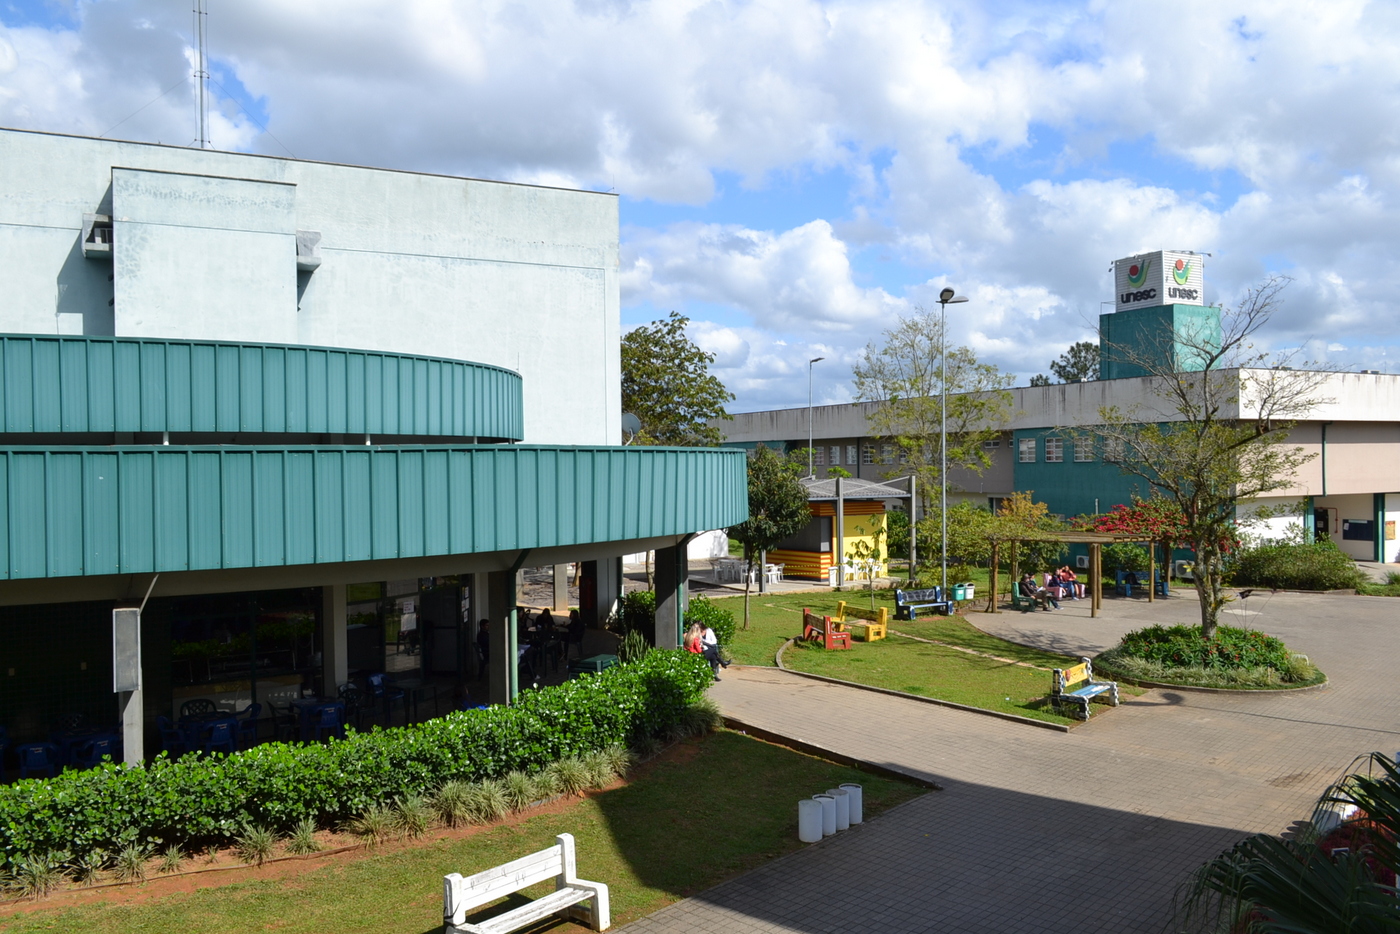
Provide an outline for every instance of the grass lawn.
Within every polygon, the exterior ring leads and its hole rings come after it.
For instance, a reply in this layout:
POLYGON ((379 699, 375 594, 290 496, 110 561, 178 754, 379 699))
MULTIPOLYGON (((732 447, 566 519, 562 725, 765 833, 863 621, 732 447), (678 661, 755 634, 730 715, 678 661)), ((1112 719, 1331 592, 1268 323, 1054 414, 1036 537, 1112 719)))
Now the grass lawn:
MULTIPOLYGON (((872 644, 857 642, 851 651, 829 652, 798 643, 784 655, 784 663, 792 669, 1062 724, 1079 722, 1054 712, 1046 699, 1050 689, 1050 672, 997 660, 1007 659, 1047 669, 1077 663, 1077 659, 1016 645, 980 631, 961 617, 955 616, 891 622, 893 630, 971 650, 989 658, 893 635, 872 644)), ((777 649, 788 639, 801 634, 801 608, 824 614, 834 613, 841 598, 861 608, 870 608, 870 592, 849 590, 842 593, 775 594, 751 595, 749 631, 738 631, 730 650, 737 663, 772 666, 777 649)), ((742 620, 742 597, 715 600, 742 620)), ((875 605, 889 607, 893 616, 894 598, 892 591, 875 591, 875 605)), ((1120 691, 1131 696, 1142 692, 1127 685, 1120 685, 1120 691)), ((1090 709, 1095 715, 1107 708, 1094 704, 1090 709)))
MULTIPOLYGON (((257 872, 265 874, 279 866, 307 866, 289 878, 261 878, 119 904, 107 903, 46 907, 15 913, 12 904, 0 904, 0 928, 14 934, 42 931, 100 930, 108 934, 192 934, 275 929, 282 932, 416 934, 441 930, 442 876, 450 872, 475 873, 553 844, 555 834, 568 831, 577 838, 580 876, 609 884, 614 926, 626 923, 801 846, 796 837, 796 800, 846 781, 862 783, 867 816, 919 795, 922 789, 847 768, 723 730, 704 739, 688 741, 638 770, 629 783, 514 822, 479 829, 470 835, 445 831, 409 845, 391 844, 370 855, 328 857, 325 864, 275 864, 257 872)), ((557 930, 587 930, 582 926, 559 921, 557 930)), ((553 889, 548 882, 529 894, 537 896, 553 889)))

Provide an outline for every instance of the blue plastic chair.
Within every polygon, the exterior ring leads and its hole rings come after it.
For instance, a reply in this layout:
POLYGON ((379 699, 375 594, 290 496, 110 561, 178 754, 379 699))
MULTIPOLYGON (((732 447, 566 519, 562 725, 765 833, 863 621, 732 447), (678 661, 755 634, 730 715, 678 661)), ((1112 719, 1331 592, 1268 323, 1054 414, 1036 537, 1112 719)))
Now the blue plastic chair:
POLYGON ((237 715, 241 718, 238 724, 238 743, 241 748, 248 748, 257 744, 260 723, 259 718, 262 707, 261 703, 252 703, 237 715))
POLYGON ((48 777, 54 777, 58 770, 59 750, 54 743, 30 743, 21 745, 17 749, 20 765, 20 775, 21 779, 30 777, 34 773, 41 773, 48 777))
POLYGON ((237 721, 231 718, 213 721, 206 726, 207 736, 203 749, 206 754, 216 751, 222 751, 233 755, 237 750, 237 721))
POLYGON ((100 764, 104 756, 110 756, 115 761, 120 758, 121 746, 121 738, 114 734, 105 734, 92 738, 76 749, 73 756, 73 763, 82 768, 92 768, 100 764))
POLYGON ((345 738, 344 722, 345 706, 340 703, 328 703, 314 707, 311 713, 314 737, 318 742, 328 733, 341 739, 345 738))
POLYGON ((408 713, 406 692, 401 688, 394 687, 386 683, 386 676, 382 672, 367 676, 367 682, 371 695, 379 700, 384 711, 387 725, 391 722, 392 714, 392 706, 395 701, 403 705, 405 713, 405 723, 408 719, 408 713))
POLYGON ((161 738, 162 748, 173 758, 183 754, 187 749, 185 734, 168 718, 164 716, 156 716, 156 722, 161 738))

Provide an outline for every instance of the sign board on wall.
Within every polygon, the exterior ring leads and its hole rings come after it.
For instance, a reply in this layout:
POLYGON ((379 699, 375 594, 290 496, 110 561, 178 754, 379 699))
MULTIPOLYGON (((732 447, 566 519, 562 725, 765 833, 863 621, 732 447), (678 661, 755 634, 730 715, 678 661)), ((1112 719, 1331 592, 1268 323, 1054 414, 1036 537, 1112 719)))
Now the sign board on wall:
POLYGON ((1115 311, 1135 308, 1174 304, 1203 305, 1203 255, 1194 253, 1174 251, 1155 251, 1117 260, 1114 264, 1115 280, 1115 311))

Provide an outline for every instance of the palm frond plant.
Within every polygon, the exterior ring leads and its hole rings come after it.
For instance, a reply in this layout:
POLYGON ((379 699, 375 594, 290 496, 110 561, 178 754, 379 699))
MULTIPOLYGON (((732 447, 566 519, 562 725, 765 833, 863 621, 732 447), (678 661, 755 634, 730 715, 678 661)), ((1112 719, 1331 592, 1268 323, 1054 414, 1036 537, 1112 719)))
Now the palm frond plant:
POLYGON ((1400 863, 1400 773, 1394 761, 1376 752, 1354 764, 1350 774, 1323 794, 1313 814, 1315 832, 1293 841, 1265 834, 1253 835, 1200 867, 1179 894, 1177 917, 1179 929, 1237 934, 1369 934, 1400 930, 1400 901, 1397 897, 1396 870, 1400 863))

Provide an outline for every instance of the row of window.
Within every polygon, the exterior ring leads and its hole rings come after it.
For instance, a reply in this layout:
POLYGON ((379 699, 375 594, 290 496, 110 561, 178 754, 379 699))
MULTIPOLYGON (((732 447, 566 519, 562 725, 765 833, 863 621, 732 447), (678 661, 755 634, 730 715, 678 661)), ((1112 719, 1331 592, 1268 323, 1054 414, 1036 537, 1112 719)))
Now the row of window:
MULTIPOLYGON (((895 465, 908 463, 907 452, 890 443, 879 444, 865 443, 842 445, 816 446, 813 450, 813 466, 895 465)), ((1045 463, 1064 463, 1067 443, 1072 452, 1073 462, 1089 462, 1094 460, 1093 441, 1068 442, 1061 438, 1050 437, 1043 439, 1045 463)), ((1037 461, 1039 440, 1033 437, 1018 440, 1018 458, 1021 463, 1033 463, 1037 461)), ((1114 439, 1103 439, 1104 459, 1111 462, 1119 459, 1114 439)), ((994 449, 1001 447, 1000 438, 983 441, 983 448, 994 449)))
MULTIPOLYGON (((1044 460, 1048 463, 1062 463, 1065 459, 1066 439, 1050 437, 1043 439, 1044 449, 1044 460)), ((1088 462, 1094 460, 1093 442, 1086 439, 1068 443, 1072 450, 1074 462, 1088 462)), ((1019 463, 1033 463, 1037 461, 1037 438, 1025 438, 1018 441, 1019 463)), ((1121 441, 1117 439, 1102 439, 1104 461, 1114 462, 1121 459, 1121 441)))

